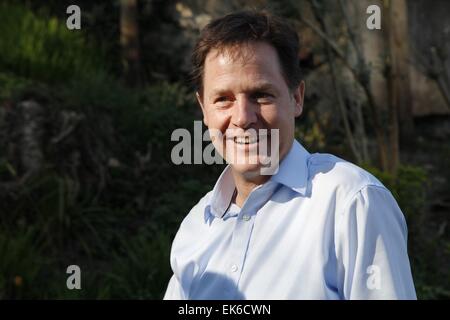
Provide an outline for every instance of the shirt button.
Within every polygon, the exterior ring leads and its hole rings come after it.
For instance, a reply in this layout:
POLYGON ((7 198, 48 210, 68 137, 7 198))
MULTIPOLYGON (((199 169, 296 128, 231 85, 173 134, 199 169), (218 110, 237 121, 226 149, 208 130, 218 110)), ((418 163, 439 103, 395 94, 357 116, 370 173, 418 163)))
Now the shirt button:
POLYGON ((237 265, 232 265, 231 267, 231 271, 234 272, 236 272, 238 269, 237 265))
POLYGON ((242 219, 245 221, 249 221, 250 220, 250 216, 248 215, 243 215, 242 219))

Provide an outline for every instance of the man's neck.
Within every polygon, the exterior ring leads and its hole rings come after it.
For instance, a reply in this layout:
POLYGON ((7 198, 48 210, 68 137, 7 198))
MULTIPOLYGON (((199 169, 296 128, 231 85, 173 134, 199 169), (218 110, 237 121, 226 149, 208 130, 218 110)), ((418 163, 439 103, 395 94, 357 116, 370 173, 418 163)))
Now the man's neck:
POLYGON ((241 208, 248 197, 252 190, 258 186, 263 184, 270 179, 270 176, 266 176, 260 175, 252 177, 246 177, 239 173, 232 171, 234 180, 236 187, 236 192, 232 200, 235 203, 241 208))

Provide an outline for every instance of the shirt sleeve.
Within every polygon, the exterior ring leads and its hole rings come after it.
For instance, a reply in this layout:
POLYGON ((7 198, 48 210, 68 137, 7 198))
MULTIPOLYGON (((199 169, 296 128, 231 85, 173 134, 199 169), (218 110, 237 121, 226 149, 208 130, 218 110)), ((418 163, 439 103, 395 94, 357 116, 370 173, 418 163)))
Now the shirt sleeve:
POLYGON ((370 185, 363 188, 350 200, 337 220, 335 237, 336 247, 336 254, 338 265, 338 289, 342 299, 416 299, 416 295, 407 252, 407 228, 404 216, 390 192, 381 186, 370 185))
POLYGON ((163 300, 185 300, 180 284, 175 275, 172 275, 165 293, 163 300))

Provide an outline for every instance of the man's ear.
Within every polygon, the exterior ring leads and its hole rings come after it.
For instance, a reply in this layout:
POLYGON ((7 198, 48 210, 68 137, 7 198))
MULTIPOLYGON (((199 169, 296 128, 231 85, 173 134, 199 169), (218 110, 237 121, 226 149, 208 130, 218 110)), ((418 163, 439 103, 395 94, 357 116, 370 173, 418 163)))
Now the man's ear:
POLYGON ((201 108, 203 115, 203 121, 206 127, 207 125, 208 127, 207 115, 206 117, 205 107, 204 109, 202 94, 197 91, 196 93, 196 97, 199 104, 201 108))
POLYGON ((295 90, 293 93, 294 98, 295 102, 295 111, 294 113, 296 118, 302 114, 304 101, 305 86, 305 82, 303 81, 301 81, 299 85, 295 90))

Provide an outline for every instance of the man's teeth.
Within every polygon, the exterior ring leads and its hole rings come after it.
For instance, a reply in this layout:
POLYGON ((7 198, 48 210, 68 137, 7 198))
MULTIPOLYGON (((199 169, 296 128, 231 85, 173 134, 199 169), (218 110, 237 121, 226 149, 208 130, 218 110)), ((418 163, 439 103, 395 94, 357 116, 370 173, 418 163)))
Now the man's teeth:
POLYGON ((247 136, 245 137, 234 137, 234 142, 238 144, 250 144, 258 142, 258 138, 256 137, 251 137, 247 136))

